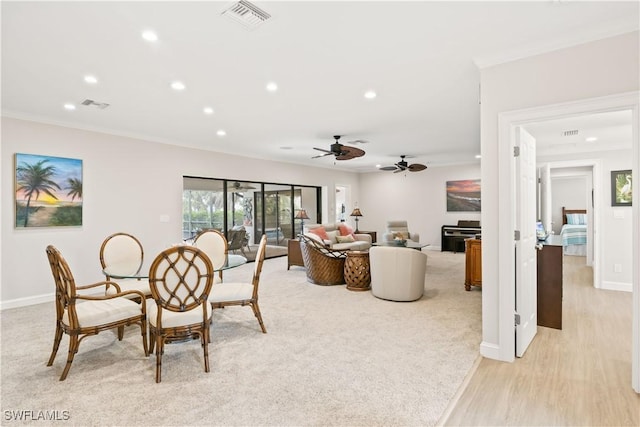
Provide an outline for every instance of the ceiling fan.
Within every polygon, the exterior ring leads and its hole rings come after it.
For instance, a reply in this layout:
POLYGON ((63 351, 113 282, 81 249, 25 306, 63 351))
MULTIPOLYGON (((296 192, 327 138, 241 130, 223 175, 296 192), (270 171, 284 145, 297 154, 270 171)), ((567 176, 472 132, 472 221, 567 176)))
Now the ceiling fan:
POLYGON ((427 168, 427 166, 423 164, 416 163, 409 165, 405 160, 406 155, 401 155, 401 161, 397 162, 392 166, 386 166, 378 168, 384 171, 394 171, 394 173, 402 172, 407 170, 411 172, 416 172, 421 171, 427 168))
MULTIPOLYGON (((361 157, 365 155, 365 151, 358 148, 344 145, 339 142, 341 135, 334 135, 335 142, 330 146, 330 150, 323 149, 314 147, 314 149, 325 153, 311 158, 316 158, 331 155, 335 156, 335 160, 349 160, 354 158, 361 157)), ((349 143, 364 143, 367 141, 361 140, 354 140, 349 143)))

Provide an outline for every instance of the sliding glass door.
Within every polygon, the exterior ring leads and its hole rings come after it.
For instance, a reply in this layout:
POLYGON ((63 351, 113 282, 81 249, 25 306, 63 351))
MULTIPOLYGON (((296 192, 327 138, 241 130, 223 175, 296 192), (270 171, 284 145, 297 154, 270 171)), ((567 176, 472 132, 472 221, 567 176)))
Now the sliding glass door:
POLYGON ((319 222, 320 188, 294 185, 189 177, 184 177, 183 198, 183 239, 188 240, 204 229, 212 228, 222 231, 226 236, 232 251, 241 251, 249 259, 264 233, 267 237, 267 257, 285 254, 289 239, 294 239, 301 231, 301 221, 294 218, 301 209, 305 209, 309 218, 308 222, 319 222))

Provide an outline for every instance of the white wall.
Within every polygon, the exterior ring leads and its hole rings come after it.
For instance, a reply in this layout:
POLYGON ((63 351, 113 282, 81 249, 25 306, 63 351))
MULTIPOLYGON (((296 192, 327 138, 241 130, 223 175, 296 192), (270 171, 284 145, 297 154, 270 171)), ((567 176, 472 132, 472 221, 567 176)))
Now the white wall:
MULTIPOLYGON (((444 167, 432 167, 420 172, 395 173, 380 171, 360 175, 360 205, 363 215, 359 223, 361 230, 376 231, 380 240, 387 220, 407 219, 410 231, 420 233, 420 241, 431 245, 431 249, 439 250, 441 242, 441 226, 446 225, 456 225, 458 220, 480 220, 480 212, 465 212, 447 213, 446 208, 446 181, 476 179, 480 178, 481 173, 480 164, 470 164, 444 167)), ((484 196, 484 185, 481 181, 481 191, 484 196)))
POLYGON ((499 191, 503 187, 511 188, 510 176, 501 176, 502 167, 498 142, 499 113, 635 91, 639 90, 639 32, 634 32, 491 67, 481 70, 481 126, 483 201, 483 342, 481 348, 483 356, 505 360, 513 360, 513 309, 510 313, 504 306, 513 300, 512 277, 501 283, 501 269, 512 270, 514 266, 504 265, 512 261, 498 257, 500 251, 509 251, 508 245, 500 233, 500 226, 508 228, 502 233, 512 233, 508 224, 500 224, 500 218, 511 216, 509 210, 512 193, 499 191), (500 212, 506 206, 508 212, 500 212))
POLYGON ((69 263, 79 284, 102 280, 99 259, 99 247, 106 236, 119 231, 131 232, 143 242, 147 262, 162 249, 182 240, 182 201, 183 175, 260 181, 319 186, 325 186, 334 191, 335 182, 348 183, 355 192, 359 192, 358 175, 327 169, 305 167, 160 144, 152 142, 2 117, 1 175, 1 274, 0 301, 3 308, 51 300, 54 288, 45 251, 47 245, 52 244, 59 248, 69 263), (83 159, 83 226, 78 228, 14 229, 14 153, 38 154, 79 159, 83 159), (160 222, 161 215, 168 216, 169 222, 160 222))

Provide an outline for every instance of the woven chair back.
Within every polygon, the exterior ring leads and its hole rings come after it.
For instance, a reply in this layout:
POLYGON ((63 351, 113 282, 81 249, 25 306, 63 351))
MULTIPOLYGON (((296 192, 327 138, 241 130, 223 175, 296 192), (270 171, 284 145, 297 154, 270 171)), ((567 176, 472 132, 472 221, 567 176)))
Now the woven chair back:
POLYGON ((201 250, 193 246, 180 245, 163 250, 155 259, 150 268, 149 279, 151 292, 156 303, 164 309, 176 312, 183 312, 192 310, 201 305, 206 304, 213 282, 213 266, 208 256, 201 250))
POLYGON ((317 242, 303 235, 300 235, 300 245, 307 276, 307 280, 312 283, 320 285, 339 285, 345 283, 344 274, 344 268, 346 253, 343 251, 336 251, 323 247, 317 242))

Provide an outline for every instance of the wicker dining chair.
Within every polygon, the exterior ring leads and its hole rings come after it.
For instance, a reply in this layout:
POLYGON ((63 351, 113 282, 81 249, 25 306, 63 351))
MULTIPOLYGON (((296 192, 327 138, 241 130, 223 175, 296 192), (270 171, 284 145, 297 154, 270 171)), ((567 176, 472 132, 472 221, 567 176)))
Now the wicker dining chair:
POLYGON ((181 245, 166 249, 157 256, 150 267, 149 280, 154 303, 149 303, 148 316, 150 327, 150 350, 156 354, 156 383, 161 382, 161 366, 165 343, 199 338, 204 355, 205 372, 209 372, 208 346, 209 342, 209 328, 211 317, 211 310, 208 298, 213 282, 214 270, 209 257, 201 250, 193 246, 181 245))
POLYGON ((299 236, 300 244, 304 265, 306 269, 307 281, 314 284, 321 285, 339 285, 345 283, 344 274, 344 267, 346 256, 346 251, 330 249, 313 239, 301 234, 299 236))
MULTIPOLYGON (((124 278, 115 278, 120 276, 137 275, 142 267, 144 257, 144 253, 142 245, 138 239, 132 235, 127 233, 120 232, 108 236, 103 242, 100 249, 100 262, 107 281, 112 281, 118 283, 120 290, 137 290, 142 292, 146 298, 150 298, 151 294, 148 279, 124 278)), ((114 293, 114 288, 107 287, 107 294, 114 293)))
POLYGON ((213 309, 229 306, 243 306, 248 305, 251 307, 263 333, 267 333, 264 325, 258 302, 260 277, 265 256, 267 236, 262 235, 256 254, 252 279, 251 283, 238 282, 220 283, 213 286, 209 300, 213 309))
POLYGON ((60 344, 63 333, 69 334, 70 340, 67 361, 59 381, 66 378, 80 343, 85 337, 97 334, 102 331, 114 328, 118 328, 118 338, 122 340, 122 332, 125 326, 135 324, 140 325, 145 356, 149 355, 147 342, 146 305, 142 292, 133 290, 121 291, 117 283, 105 281, 83 286, 77 286, 68 264, 61 254, 52 244, 45 248, 55 283, 56 289, 55 301, 56 305, 56 327, 52 352, 46 366, 52 366, 60 344), (111 286, 117 291, 107 295, 80 295, 77 290, 91 290, 101 287, 111 286), (138 297, 140 304, 130 299, 131 295, 138 297))
POLYGON ((204 251, 206 255, 210 258, 214 268, 218 268, 220 281, 223 281, 223 270, 219 268, 225 263, 228 252, 228 243, 223 233, 217 230, 211 229, 204 230, 197 234, 193 241, 193 245, 204 251))

